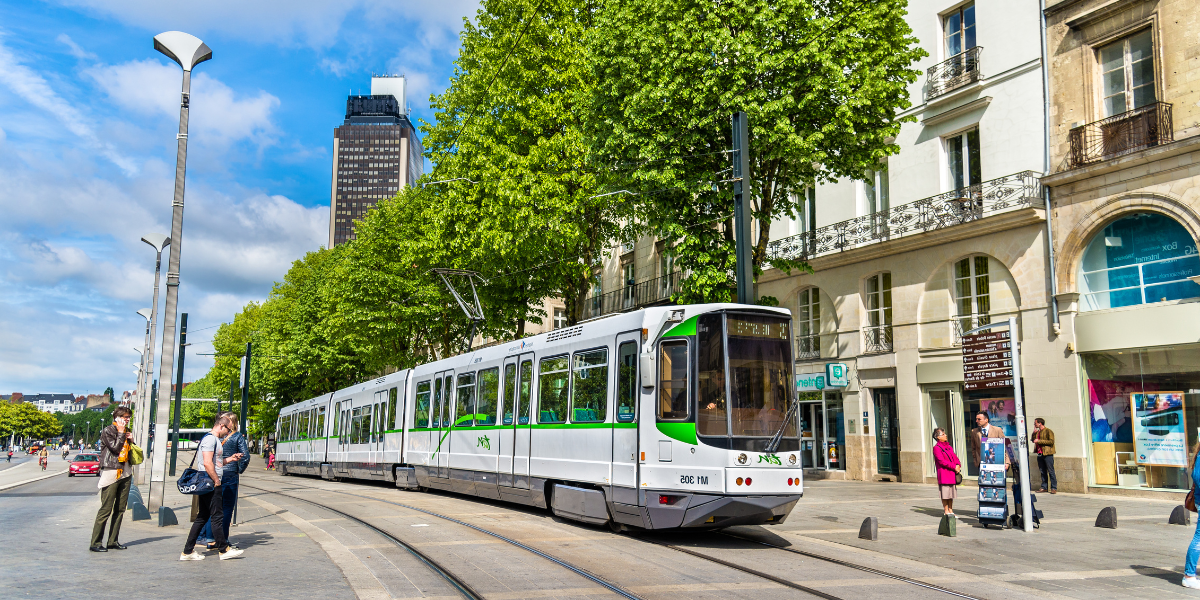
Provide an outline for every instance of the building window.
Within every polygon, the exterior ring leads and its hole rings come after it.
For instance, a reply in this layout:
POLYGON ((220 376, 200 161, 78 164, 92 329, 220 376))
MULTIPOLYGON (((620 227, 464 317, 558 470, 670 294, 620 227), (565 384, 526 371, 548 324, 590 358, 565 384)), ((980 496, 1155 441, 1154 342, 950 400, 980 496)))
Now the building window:
POLYGON ((804 190, 805 198, 805 202, 804 213, 801 217, 802 225, 804 231, 811 232, 817 230, 816 203, 816 189, 815 185, 807 185, 804 190))
POLYGON ((566 327, 567 320, 565 312, 565 308, 553 308, 553 329, 560 329, 566 327))
POLYGON ((990 323, 990 299, 989 260, 987 256, 975 256, 962 259, 955 264, 954 275, 957 316, 957 332, 956 339, 960 340, 962 333, 983 325, 990 323))
POLYGON ((664 299, 670 297, 673 292, 673 284, 675 283, 673 275, 674 271, 674 260, 673 256, 667 253, 665 248, 660 249, 659 260, 659 299, 664 299))
POLYGON ((803 359, 820 358, 820 293, 818 288, 812 287, 800 292, 798 302, 798 308, 796 320, 797 342, 797 359, 803 359))
POLYGON ((945 48, 947 57, 952 57, 976 46, 975 10, 973 4, 968 4, 950 13, 944 17, 945 48))
POLYGON ((977 127, 966 131, 946 138, 946 149, 950 181, 952 189, 956 190, 982 183, 979 133, 977 127))
POLYGON ((1095 235, 1084 251, 1078 274, 1081 312, 1196 297, 1200 297, 1200 286, 1188 279, 1200 273, 1200 260, 1195 243, 1186 229, 1170 217, 1152 213, 1140 213, 1117 220, 1095 235))
POLYGON ((622 285, 624 286, 623 299, 625 308, 631 307, 634 303, 636 278, 635 280, 635 266, 632 260, 622 265, 622 285))
POLYGON ((893 351, 892 338, 892 298, 890 273, 886 272, 866 278, 866 293, 867 327, 865 331, 865 353, 881 353, 893 351))
POLYGON ((880 170, 867 169, 864 174, 864 191, 867 203, 868 215, 887 211, 890 207, 888 175, 887 167, 883 166, 880 170))
POLYGON ((1147 29, 1139 33, 1103 47, 1099 51, 1099 58, 1103 89, 1103 102, 1104 116, 1108 117, 1154 103, 1156 99, 1154 80, 1153 42, 1151 29, 1147 29))

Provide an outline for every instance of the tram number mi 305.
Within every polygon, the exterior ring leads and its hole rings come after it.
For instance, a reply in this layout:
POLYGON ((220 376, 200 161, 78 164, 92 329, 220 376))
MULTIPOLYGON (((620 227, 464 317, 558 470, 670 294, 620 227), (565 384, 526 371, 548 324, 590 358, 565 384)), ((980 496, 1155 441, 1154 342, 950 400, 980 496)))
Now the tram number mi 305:
POLYGON ((695 476, 691 475, 680 475, 680 484, 687 485, 709 485, 709 481, 708 476, 702 475, 695 476))

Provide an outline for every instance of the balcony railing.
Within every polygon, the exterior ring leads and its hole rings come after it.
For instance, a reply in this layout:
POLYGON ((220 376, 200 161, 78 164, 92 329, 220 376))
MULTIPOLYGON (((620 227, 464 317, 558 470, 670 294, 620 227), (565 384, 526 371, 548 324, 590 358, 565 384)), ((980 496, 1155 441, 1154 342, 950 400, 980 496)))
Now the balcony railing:
POLYGON ((978 80, 979 76, 979 57, 982 47, 976 46, 954 56, 943 62, 933 66, 927 70, 927 83, 925 97, 926 101, 978 80))
POLYGON ((867 327, 863 329, 864 339, 864 354, 881 354, 893 352, 893 347, 892 326, 888 324, 884 325, 867 327))
POLYGON ((643 307, 668 301, 675 291, 682 277, 679 271, 670 274, 624 287, 598 296, 589 297, 586 301, 584 318, 594 318, 610 314, 634 310, 643 307))
POLYGON ((813 334, 809 335, 796 335, 796 360, 808 360, 820 358, 821 354, 821 345, 820 334, 813 334))
POLYGON ((894 207, 883 211, 830 225, 808 232, 771 242, 768 246, 768 259, 807 260, 819 256, 901 237, 963 224, 1008 211, 1035 206, 1043 206, 1039 176, 1031 171, 1025 171, 894 207))
POLYGON ((993 322, 993 316, 989 313, 974 313, 972 314, 956 316, 952 318, 954 325, 954 346, 961 346, 964 332, 989 324, 993 322))
POLYGON ((1173 141, 1172 104, 1159 102, 1116 115, 1102 120, 1072 128, 1069 133, 1070 151, 1067 161, 1067 168, 1075 168, 1088 164, 1113 159, 1127 154, 1173 141))

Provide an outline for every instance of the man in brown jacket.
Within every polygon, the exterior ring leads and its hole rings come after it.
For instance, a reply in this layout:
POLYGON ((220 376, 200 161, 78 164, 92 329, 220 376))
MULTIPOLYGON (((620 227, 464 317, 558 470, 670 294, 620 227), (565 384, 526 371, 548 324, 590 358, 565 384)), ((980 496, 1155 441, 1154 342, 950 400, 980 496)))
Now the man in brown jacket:
MULTIPOLYGON (((981 410, 976 415, 977 428, 973 429, 971 435, 972 439, 972 443, 969 449, 971 458, 976 465, 979 465, 982 440, 983 437, 992 438, 1004 438, 1003 430, 996 426, 990 424, 987 412, 981 410)), ((1005 469, 1009 469, 1010 463, 1007 451, 1005 454, 1005 469)))
POLYGON ((1041 478, 1041 488, 1038 492, 1047 492, 1047 481, 1049 481, 1049 493, 1057 494, 1057 482, 1054 467, 1055 441, 1053 431, 1045 425, 1045 420, 1039 417, 1035 419, 1035 430, 1032 436, 1041 478))

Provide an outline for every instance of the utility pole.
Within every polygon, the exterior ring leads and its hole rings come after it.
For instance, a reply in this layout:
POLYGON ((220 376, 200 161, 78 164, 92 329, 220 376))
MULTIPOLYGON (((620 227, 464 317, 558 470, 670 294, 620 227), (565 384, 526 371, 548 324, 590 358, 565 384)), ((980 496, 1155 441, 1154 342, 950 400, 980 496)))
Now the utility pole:
POLYGON ((179 364, 176 370, 177 376, 174 403, 174 415, 172 421, 171 450, 169 469, 169 475, 173 478, 176 474, 176 468, 181 412, 181 397, 184 379, 184 363, 186 343, 188 313, 181 313, 180 332, 179 364))
POLYGON ((251 361, 252 351, 252 343, 247 341, 245 354, 242 361, 241 392, 241 398, 240 415, 239 420, 241 433, 245 436, 247 429, 246 423, 251 361))
POLYGON ((740 111, 733 114, 732 121, 734 200, 734 225, 736 264, 737 302, 741 304, 754 304, 756 300, 754 288, 751 236, 752 215, 750 209, 752 189, 750 183, 747 116, 745 112, 740 111))

